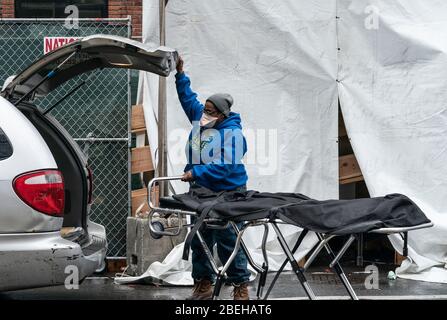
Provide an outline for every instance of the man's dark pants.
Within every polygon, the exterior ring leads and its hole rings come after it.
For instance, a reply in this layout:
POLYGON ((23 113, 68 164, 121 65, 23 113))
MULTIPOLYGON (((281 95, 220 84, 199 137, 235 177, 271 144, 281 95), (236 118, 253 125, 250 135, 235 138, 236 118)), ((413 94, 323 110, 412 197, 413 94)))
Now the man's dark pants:
MULTIPOLYGON (((224 229, 216 229, 204 228, 201 232, 203 238, 212 253, 214 245, 217 245, 217 252, 220 260, 224 265, 230 256, 235 246, 237 236, 231 225, 224 229)), ((198 238, 195 235, 191 243, 192 255, 192 276, 195 281, 206 279, 214 283, 216 276, 209 262, 198 238)), ((248 282, 250 275, 250 273, 247 268, 247 258, 241 247, 226 273, 228 283, 239 284, 248 282)), ((245 191, 246 187, 244 186, 237 189, 237 191, 245 191)), ((238 224, 238 228, 242 228, 242 223, 238 224)))

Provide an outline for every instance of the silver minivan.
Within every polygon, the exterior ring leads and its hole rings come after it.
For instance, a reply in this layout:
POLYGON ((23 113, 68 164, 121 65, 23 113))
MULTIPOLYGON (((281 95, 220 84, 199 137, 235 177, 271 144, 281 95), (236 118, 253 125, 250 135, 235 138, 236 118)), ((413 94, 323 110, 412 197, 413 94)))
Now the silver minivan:
POLYGON ((93 188, 92 173, 88 166, 88 160, 76 143, 58 122, 46 112, 33 104, 36 98, 44 96, 70 79, 81 74, 104 68, 122 68, 143 70, 167 77, 175 68, 178 55, 176 51, 165 47, 151 48, 139 42, 117 36, 95 35, 80 39, 45 55, 16 76, 8 78, 0 95, 0 291, 64 284, 69 274, 81 280, 104 267, 107 244, 105 228, 89 220, 93 188))

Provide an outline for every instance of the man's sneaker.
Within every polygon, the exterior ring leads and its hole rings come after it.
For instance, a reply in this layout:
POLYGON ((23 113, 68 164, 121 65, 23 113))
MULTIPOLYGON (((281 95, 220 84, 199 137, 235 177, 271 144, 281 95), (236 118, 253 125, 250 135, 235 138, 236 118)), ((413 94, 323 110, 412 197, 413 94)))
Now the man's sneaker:
POLYGON ((233 284, 234 287, 233 292, 233 299, 236 300, 249 300, 248 283, 244 283, 237 285, 233 284))
POLYGON ((211 281, 204 279, 205 280, 200 280, 196 282, 195 282, 192 295, 191 296, 186 299, 188 300, 209 300, 212 298, 213 292, 213 285, 211 281))

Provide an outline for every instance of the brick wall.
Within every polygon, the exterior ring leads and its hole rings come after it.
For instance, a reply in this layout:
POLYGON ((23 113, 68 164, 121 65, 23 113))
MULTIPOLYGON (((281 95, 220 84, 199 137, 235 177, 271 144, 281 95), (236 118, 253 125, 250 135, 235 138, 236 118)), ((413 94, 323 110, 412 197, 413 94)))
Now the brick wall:
POLYGON ((109 18, 116 18, 127 17, 129 14, 132 18, 132 37, 141 37, 142 29, 142 0, 109 0, 109 18))
MULTIPOLYGON (((109 5, 108 12, 109 18, 126 18, 129 14, 132 18, 132 37, 141 37, 142 28, 141 24, 142 18, 142 0, 109 0, 109 5)), ((0 0, 0 18, 14 18, 14 0, 0 0)))
POLYGON ((0 18, 14 18, 14 0, 0 0, 0 18))

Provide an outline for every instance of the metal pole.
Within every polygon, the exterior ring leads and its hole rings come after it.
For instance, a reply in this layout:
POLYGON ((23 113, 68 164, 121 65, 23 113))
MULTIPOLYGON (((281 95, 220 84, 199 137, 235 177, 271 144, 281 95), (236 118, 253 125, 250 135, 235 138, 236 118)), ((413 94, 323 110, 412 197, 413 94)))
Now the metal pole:
MULTIPOLYGON (((131 195, 132 189, 132 155, 131 151, 132 145, 132 135, 131 131, 132 127, 131 121, 132 122, 131 116, 132 108, 131 85, 131 70, 127 70, 127 89, 128 93, 127 98, 127 120, 128 124, 127 129, 127 162, 128 172, 127 176, 128 188, 128 217, 132 217, 132 199, 131 195)), ((127 34, 129 39, 133 38, 132 37, 132 16, 128 15, 127 18, 128 19, 127 24, 127 34)))
MULTIPOLYGON (((167 177, 167 121, 166 98, 166 78, 159 76, 159 86, 158 109, 158 168, 157 173, 159 177, 167 177)), ((166 44, 165 33, 165 8, 167 1, 165 0, 159 0, 159 15, 160 37, 160 45, 163 46, 166 44)), ((165 188, 165 184, 161 183, 159 186, 159 196, 162 197, 167 195, 168 188, 165 188)))

